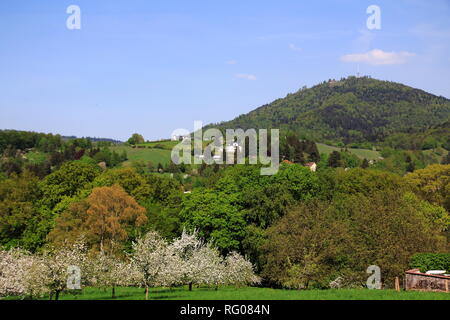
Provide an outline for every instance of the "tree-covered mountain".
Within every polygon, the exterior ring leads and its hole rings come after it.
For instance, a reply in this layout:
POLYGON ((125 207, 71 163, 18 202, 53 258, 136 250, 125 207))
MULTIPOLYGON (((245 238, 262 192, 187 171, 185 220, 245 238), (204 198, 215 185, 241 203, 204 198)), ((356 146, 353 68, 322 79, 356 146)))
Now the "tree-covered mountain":
POLYGON ((369 77, 350 77, 338 81, 332 80, 326 81, 309 89, 304 87, 298 91, 283 98, 262 106, 251 112, 240 116, 231 121, 210 125, 221 129, 234 128, 248 129, 253 128, 277 128, 294 132, 303 138, 321 142, 335 143, 340 142, 347 144, 368 142, 373 143, 380 143, 389 139, 406 138, 405 145, 397 147, 409 148, 411 144, 410 138, 414 137, 420 148, 426 139, 432 144, 436 143, 441 145, 448 144, 449 131, 448 122, 450 118, 450 100, 444 97, 435 95, 397 83, 373 79, 369 77))

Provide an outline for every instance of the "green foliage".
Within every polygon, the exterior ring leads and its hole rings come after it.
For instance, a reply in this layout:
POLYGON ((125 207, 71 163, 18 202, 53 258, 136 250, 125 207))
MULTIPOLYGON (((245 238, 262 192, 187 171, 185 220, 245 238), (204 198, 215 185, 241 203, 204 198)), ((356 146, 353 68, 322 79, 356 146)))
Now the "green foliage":
POLYGON ((106 171, 100 175, 98 175, 92 183, 92 188, 108 186, 112 186, 116 184, 121 186, 128 194, 132 196, 139 201, 144 200, 150 196, 152 192, 152 188, 144 178, 140 175, 132 168, 120 168, 106 171))
POLYGON ((197 188, 184 198, 180 215, 184 224, 190 229, 198 229, 202 236, 212 240, 224 251, 244 248, 244 244, 248 254, 255 256, 256 248, 255 242, 259 237, 254 237, 260 230, 264 230, 285 214, 287 208, 295 202, 310 199, 319 195, 321 191, 318 177, 307 168, 294 164, 281 164, 278 174, 270 177, 260 175, 259 166, 241 165, 229 167, 222 171, 220 176, 211 188, 197 188), (253 225, 253 229, 246 229, 246 225, 253 225))
POLYGON ((145 141, 142 135, 135 133, 128 139, 128 143, 134 145, 139 144, 143 144, 145 141))
POLYGON ((421 272, 425 272, 431 270, 445 270, 450 272, 450 253, 420 253, 412 256, 410 262, 410 267, 413 268, 420 269, 421 272))
POLYGON ((335 180, 334 193, 337 198, 344 195, 353 194, 358 194, 360 193, 368 196, 377 191, 392 192, 396 192, 400 191, 403 192, 410 191, 410 185, 400 176, 390 173, 377 170, 366 170, 359 168, 358 168, 347 171, 341 170, 336 171, 335 176, 335 180))
POLYGON ((104 148, 100 150, 99 150, 92 155, 93 158, 96 163, 105 162, 108 167, 115 167, 119 165, 121 163, 127 160, 127 158, 126 154, 122 153, 120 154, 114 150, 112 151, 108 148, 104 148))
POLYGON ((298 165, 282 164, 278 173, 272 177, 272 181, 285 186, 286 188, 292 195, 295 200, 305 200, 310 199, 314 197, 318 194, 320 188, 319 185, 319 181, 317 175, 308 168, 298 165))
POLYGON ((413 187, 416 193, 424 199, 432 203, 443 207, 450 211, 450 165, 436 165, 427 166, 425 169, 417 170, 413 173, 407 175, 406 179, 413 187))
POLYGON ((57 135, 23 131, 11 130, 0 130, 0 155, 9 146, 15 149, 23 150, 33 148, 35 148, 43 152, 53 152, 57 150, 61 147, 62 143, 61 136, 57 135))
POLYGON ((342 166, 341 158, 341 154, 339 152, 335 151, 334 151, 329 155, 328 160, 328 166, 334 168, 336 168, 342 166))
POLYGON ((349 152, 341 152, 340 157, 342 166, 346 168, 355 168, 360 166, 362 162, 361 161, 357 156, 349 152))
POLYGON ((180 216, 179 215, 179 208, 176 206, 170 207, 163 204, 159 202, 152 200, 148 200, 140 203, 147 211, 147 215, 148 221, 147 225, 142 228, 143 229, 142 234, 148 231, 152 230, 156 231, 163 237, 167 239, 173 239, 179 236, 182 232, 180 216))
POLYGON ((296 163, 303 164, 308 161, 313 162, 318 162, 320 159, 320 155, 317 146, 314 142, 306 140, 302 140, 298 138, 296 134, 292 132, 288 132, 286 135, 281 137, 280 142, 280 155, 281 159, 290 161, 296 163))
POLYGON ((97 162, 92 158, 88 156, 84 155, 79 161, 89 164, 89 165, 93 166, 97 165, 97 162))
POLYGON ((443 157, 442 164, 446 165, 444 164, 450 164, 450 152, 449 151, 445 157, 444 159, 443 157))
POLYGON ((368 160, 366 159, 364 159, 361 164, 361 168, 366 169, 370 166, 368 165, 370 165, 368 160))
POLYGON ((43 195, 42 203, 47 207, 51 209, 54 209, 58 203, 67 198, 71 198, 75 196, 97 177, 100 173, 100 167, 81 161, 65 162, 60 169, 47 176, 47 177, 38 184, 43 195))
POLYGON ((322 288, 337 277, 337 272, 346 267, 342 264, 346 261, 345 256, 349 254, 351 249, 348 230, 345 224, 337 219, 331 210, 328 211, 326 203, 313 202, 308 205, 303 205, 296 209, 292 210, 277 223, 268 230, 267 234, 268 238, 263 248, 267 262, 263 272, 264 277, 273 283, 289 288, 306 289, 316 287, 322 288))
POLYGON ((150 172, 153 172, 155 168, 153 163, 151 161, 147 161, 147 162, 143 160, 138 160, 134 161, 131 161, 130 166, 134 169, 140 174, 143 175, 150 172))
POLYGON ((9 179, 0 181, 0 246, 11 247, 20 246, 25 247, 23 240, 26 231, 32 228, 32 224, 38 213, 35 204, 40 197, 40 193, 38 187, 38 179, 29 173, 26 172, 19 176, 14 176, 9 179))
POLYGON ((151 198, 155 201, 160 203, 168 207, 173 207, 178 205, 181 201, 182 193, 182 189, 180 183, 174 179, 163 176, 151 175, 151 174, 146 176, 146 180, 152 188, 151 198))
MULTIPOLYGON (((373 191, 368 196, 361 193, 342 195, 330 202, 314 202, 301 205, 287 214, 268 230, 268 238, 264 246, 265 258, 268 262, 264 267, 264 276, 275 284, 293 288, 328 288, 330 282, 341 276, 349 286, 361 286, 367 278, 365 271, 368 265, 378 265, 383 271, 383 284, 391 287, 396 276, 401 276, 408 266, 410 256, 422 250, 438 252, 447 249, 447 241, 442 231, 441 218, 430 214, 429 210, 421 205, 421 200, 403 194, 400 189, 396 191, 373 191)), ((447 220, 446 229, 449 225, 447 220)))
POLYGON ((180 216, 188 229, 198 229, 200 237, 210 240, 223 252, 227 252, 240 249, 240 242, 243 238, 245 234, 245 221, 243 215, 240 211, 240 207, 237 202, 237 195, 223 191, 219 192, 207 189, 200 188, 195 190, 184 199, 180 216))

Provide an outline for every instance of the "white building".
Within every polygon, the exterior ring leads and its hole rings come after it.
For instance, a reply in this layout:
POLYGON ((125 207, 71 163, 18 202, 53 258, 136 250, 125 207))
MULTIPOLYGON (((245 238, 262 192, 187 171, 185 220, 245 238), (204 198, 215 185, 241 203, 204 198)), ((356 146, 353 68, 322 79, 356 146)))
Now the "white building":
POLYGON ((312 172, 316 172, 317 168, 317 164, 314 162, 309 162, 311 163, 306 163, 305 166, 309 168, 312 172))
POLYGON ((172 141, 183 141, 190 140, 190 136, 183 136, 177 135, 173 135, 172 137, 172 141))

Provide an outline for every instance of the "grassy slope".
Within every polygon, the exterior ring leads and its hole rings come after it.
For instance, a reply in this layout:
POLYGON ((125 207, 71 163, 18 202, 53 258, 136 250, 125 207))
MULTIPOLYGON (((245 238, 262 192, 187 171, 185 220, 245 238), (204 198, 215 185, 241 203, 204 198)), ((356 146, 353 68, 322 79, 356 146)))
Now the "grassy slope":
MULTIPOLYGON (((370 150, 366 149, 356 149, 348 148, 348 151, 353 154, 354 154, 360 158, 363 159, 365 158, 369 160, 374 160, 379 158, 381 154, 377 151, 370 150)), ((340 152, 342 148, 327 145, 319 143, 317 143, 317 147, 318 147, 320 153, 329 154, 333 151, 337 151, 340 152)))
MULTIPOLYGON (((345 289, 335 290, 310 290, 306 291, 290 290, 284 290, 265 288, 238 288, 228 287, 217 290, 202 288, 194 288, 191 293, 185 288, 167 289, 163 288, 152 290, 150 295, 151 299, 162 300, 450 300, 450 294, 429 292, 396 292, 392 290, 345 289)), ((62 300, 70 300, 74 299, 83 300, 106 300, 111 299, 111 288, 105 290, 92 288, 86 288, 81 295, 72 295, 66 294, 61 297, 62 300)), ((140 288, 116 288, 117 300, 144 300, 144 289, 140 288)))
POLYGON ((142 148, 143 149, 137 148, 133 148, 125 146, 115 146, 110 148, 110 149, 120 153, 124 150, 127 151, 128 161, 124 162, 124 166, 128 165, 133 161, 140 161, 138 160, 147 161, 151 161, 155 166, 159 163, 164 164, 162 165, 169 163, 171 155, 171 150, 156 149, 142 148))
POLYGON ((154 141, 148 142, 141 144, 138 145, 140 146, 151 147, 153 148, 158 145, 164 146, 166 149, 170 150, 178 144, 181 142, 179 141, 165 140, 167 141, 154 141))

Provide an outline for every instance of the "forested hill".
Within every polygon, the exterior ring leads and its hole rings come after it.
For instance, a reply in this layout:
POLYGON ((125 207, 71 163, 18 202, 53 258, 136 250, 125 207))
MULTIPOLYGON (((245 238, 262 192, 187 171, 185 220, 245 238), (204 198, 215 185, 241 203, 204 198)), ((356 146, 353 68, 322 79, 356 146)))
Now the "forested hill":
POLYGON ((416 89, 397 83, 377 80, 367 77, 358 78, 350 77, 339 81, 329 80, 309 89, 305 87, 294 93, 263 106, 249 113, 238 117, 231 121, 211 125, 222 129, 231 128, 277 128, 291 130, 305 138, 320 142, 342 142, 346 143, 379 142, 384 141, 387 137, 400 134, 416 135, 427 132, 431 129, 442 126, 450 117, 450 100, 430 94, 422 90, 416 89))

